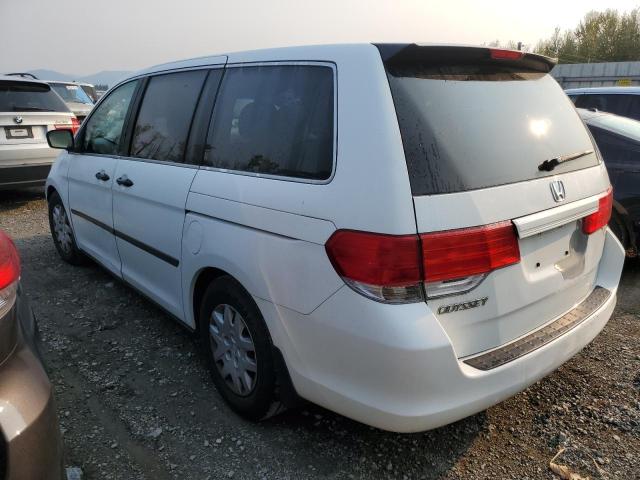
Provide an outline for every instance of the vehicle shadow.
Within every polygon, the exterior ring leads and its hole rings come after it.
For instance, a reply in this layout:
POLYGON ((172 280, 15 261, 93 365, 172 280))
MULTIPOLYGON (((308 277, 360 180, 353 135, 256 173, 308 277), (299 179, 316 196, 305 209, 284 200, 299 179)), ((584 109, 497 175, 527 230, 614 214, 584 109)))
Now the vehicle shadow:
POLYGON ((36 187, 34 188, 15 190, 0 190, 0 214, 4 212, 8 212, 19 208, 30 202, 44 198, 44 191, 43 187, 36 187))

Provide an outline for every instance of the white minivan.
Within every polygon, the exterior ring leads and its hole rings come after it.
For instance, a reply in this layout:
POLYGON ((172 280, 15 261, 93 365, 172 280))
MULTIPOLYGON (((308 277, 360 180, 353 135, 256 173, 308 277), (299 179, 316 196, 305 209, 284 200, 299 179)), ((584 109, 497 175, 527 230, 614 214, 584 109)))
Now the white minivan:
POLYGON ((235 411, 250 419, 262 419, 301 397, 366 424, 398 432, 420 431, 444 425, 484 409, 519 392, 571 358, 600 332, 612 314, 625 253, 607 227, 612 197, 608 176, 594 143, 573 106, 549 72, 554 62, 539 55, 487 48, 401 44, 296 47, 245 52, 164 64, 139 72, 108 91, 87 118, 74 138, 66 131, 49 132, 50 145, 64 149, 51 172, 46 188, 54 244, 64 260, 76 264, 85 254, 201 335, 218 391, 235 411))

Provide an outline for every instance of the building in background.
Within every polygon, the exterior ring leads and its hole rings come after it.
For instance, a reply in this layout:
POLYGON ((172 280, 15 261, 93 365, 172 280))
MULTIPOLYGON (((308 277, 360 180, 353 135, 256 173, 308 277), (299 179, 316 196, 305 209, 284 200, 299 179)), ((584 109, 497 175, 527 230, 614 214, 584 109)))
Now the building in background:
POLYGON ((640 86, 640 61, 633 61, 631 62, 617 62, 595 63, 569 64, 561 64, 554 67, 551 73, 564 89, 573 88, 589 87, 612 86, 640 86))

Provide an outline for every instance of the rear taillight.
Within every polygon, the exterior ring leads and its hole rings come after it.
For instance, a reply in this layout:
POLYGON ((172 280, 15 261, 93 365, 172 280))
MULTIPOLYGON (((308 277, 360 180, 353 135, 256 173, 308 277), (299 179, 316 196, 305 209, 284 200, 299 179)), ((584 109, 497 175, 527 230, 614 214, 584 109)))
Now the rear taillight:
POLYGON ((54 127, 57 130, 67 129, 71 131, 74 136, 80 127, 80 123, 78 119, 74 116, 71 120, 71 124, 55 124, 54 127))
POLYGON ((599 230, 607 225, 611 217, 613 201, 613 194, 611 186, 599 200, 598 210, 584 218, 582 224, 582 229, 585 234, 591 234, 599 230))
POLYGON ((520 255, 517 236, 513 225, 510 221, 485 226, 416 235, 397 236, 342 230, 335 232, 326 244, 327 253, 338 274, 355 290, 368 297, 386 303, 409 303, 423 300, 422 282, 429 298, 467 291, 479 283, 486 274, 496 269, 520 262, 520 255))
POLYGON ((20 274, 20 263, 17 250, 13 242, 4 232, 0 231, 0 319, 11 309, 15 301, 18 281, 20 274))
POLYGON ((332 235, 325 245, 328 256, 337 272, 351 288, 369 298, 386 303, 410 303, 422 300, 422 290, 421 285, 422 275, 419 240, 418 235, 389 235, 347 230, 339 230, 332 235))
POLYGON ((495 60, 518 60, 524 57, 524 52, 520 51, 512 50, 498 49, 490 48, 489 50, 491 58, 495 60))

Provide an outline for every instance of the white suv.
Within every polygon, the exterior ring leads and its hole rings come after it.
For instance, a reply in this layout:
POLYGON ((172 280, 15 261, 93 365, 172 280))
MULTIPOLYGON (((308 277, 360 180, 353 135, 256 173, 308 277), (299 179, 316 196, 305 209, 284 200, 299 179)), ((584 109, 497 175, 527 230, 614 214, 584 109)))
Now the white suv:
POLYGON ((47 188, 52 235, 61 257, 74 264, 85 253, 201 335, 216 386, 234 410, 253 420, 268 416, 299 396, 364 423, 401 432, 431 429, 480 411, 514 394, 560 366, 591 341, 606 324, 614 307, 625 252, 606 226, 611 210, 611 186, 597 150, 571 103, 549 73, 553 62, 542 56, 487 48, 365 44, 285 48, 202 58, 157 66, 138 73, 109 91, 85 121, 75 140, 63 132, 50 132, 51 145, 65 148, 49 177, 47 188))
POLYGON ((46 132, 55 129, 68 129, 74 134, 79 126, 77 119, 69 110, 60 97, 45 82, 13 76, 0 76, 0 190, 40 186, 44 184, 50 169, 58 153, 47 145, 46 132))

